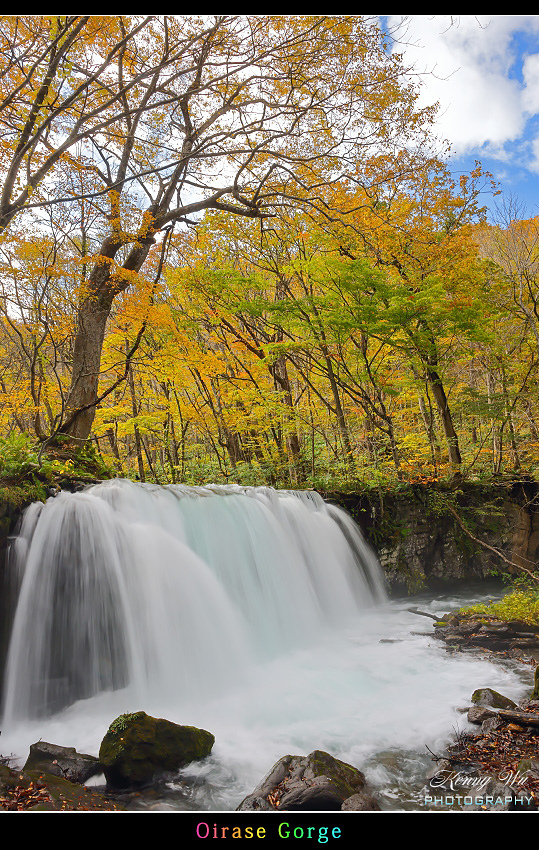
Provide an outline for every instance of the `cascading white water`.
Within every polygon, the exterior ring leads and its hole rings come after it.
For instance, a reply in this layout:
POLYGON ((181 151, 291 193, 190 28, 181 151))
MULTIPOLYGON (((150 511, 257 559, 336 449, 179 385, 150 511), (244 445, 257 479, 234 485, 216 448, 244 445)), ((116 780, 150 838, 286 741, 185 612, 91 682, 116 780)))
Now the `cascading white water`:
POLYGON ((80 699, 127 687, 142 700, 147 693, 196 698, 218 693, 240 680, 251 666, 319 639, 322 630, 338 626, 357 617, 361 609, 384 598, 383 582, 374 555, 365 546, 358 530, 344 512, 327 506, 317 494, 274 491, 268 488, 152 486, 114 480, 75 494, 61 494, 27 515, 21 533, 24 569, 7 664, 4 721, 8 727, 15 721, 49 715, 80 699))
MULTIPOLYGON (((153 486, 115 480, 76 494, 62 494, 27 511, 15 549, 19 595, 7 667, 1 742, 3 755, 15 754, 23 763, 30 744, 40 739, 95 754, 111 721, 121 713, 141 710, 170 720, 209 729, 217 739, 210 759, 187 767, 158 804, 160 808, 233 810, 281 756, 323 749, 365 771, 387 808, 422 809, 419 792, 429 765, 428 749, 437 752, 465 722, 455 708, 467 704, 475 687, 490 686, 517 700, 530 687, 517 670, 508 670, 462 654, 450 655, 430 637, 425 622, 407 611, 408 601, 387 603, 379 565, 350 517, 312 493, 277 492, 268 488, 153 486)), ((421 600, 421 609, 440 614, 464 603, 464 599, 421 600)))

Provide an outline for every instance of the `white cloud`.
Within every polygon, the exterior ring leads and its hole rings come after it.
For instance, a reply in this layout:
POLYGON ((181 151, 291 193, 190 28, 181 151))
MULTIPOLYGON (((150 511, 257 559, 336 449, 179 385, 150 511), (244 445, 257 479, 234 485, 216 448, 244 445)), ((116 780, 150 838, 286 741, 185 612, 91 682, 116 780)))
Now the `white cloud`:
POLYGON ((530 170, 536 172, 534 173, 539 173, 539 137, 536 136, 531 143, 532 155, 531 161, 530 161, 528 166, 530 170))
POLYGON ((535 114, 539 112, 539 52, 525 56, 523 67, 523 75, 525 86, 523 93, 523 105, 529 114, 535 114))
MULTIPOLYGON (((406 34, 396 51, 404 54, 405 61, 413 63, 418 72, 423 72, 420 103, 424 105, 439 101, 440 111, 437 126, 439 134, 448 140, 456 154, 470 153, 482 147, 492 156, 504 157, 503 144, 522 138, 529 115, 539 111, 539 52, 524 57, 523 80, 508 76, 516 60, 518 46, 513 37, 518 31, 539 35, 539 16, 409 16, 407 20, 406 34)), ((391 26, 397 25, 402 18, 391 15, 389 22, 391 26)))

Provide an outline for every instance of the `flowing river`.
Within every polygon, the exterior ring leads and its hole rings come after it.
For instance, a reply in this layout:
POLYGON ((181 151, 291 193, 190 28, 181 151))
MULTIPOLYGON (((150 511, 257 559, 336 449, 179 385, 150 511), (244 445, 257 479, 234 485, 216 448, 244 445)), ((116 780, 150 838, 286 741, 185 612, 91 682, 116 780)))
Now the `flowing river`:
POLYGON ((5 677, 1 751, 24 762, 30 744, 40 739, 96 755, 109 724, 121 713, 140 711, 209 730, 217 739, 210 759, 188 767, 150 795, 138 797, 138 808, 233 811, 281 756, 323 750, 363 770, 385 809, 423 810, 422 787, 432 759, 467 722, 457 708, 467 705, 475 687, 490 686, 517 700, 530 689, 531 671, 509 664, 499 665, 471 655, 449 654, 432 636, 432 621, 407 611, 412 604, 438 615, 478 598, 477 594, 388 601, 378 561, 345 511, 326 505, 316 493, 275 491, 269 488, 154 486, 114 480, 73 495, 64 493, 28 510, 10 562, 20 588, 5 677))

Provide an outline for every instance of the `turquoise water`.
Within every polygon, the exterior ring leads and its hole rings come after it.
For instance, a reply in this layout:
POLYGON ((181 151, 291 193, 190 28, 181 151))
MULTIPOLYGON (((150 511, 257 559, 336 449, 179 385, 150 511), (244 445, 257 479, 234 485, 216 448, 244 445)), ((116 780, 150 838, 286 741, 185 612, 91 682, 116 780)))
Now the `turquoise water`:
POLYGON ((462 597, 426 597, 420 600, 388 601, 376 558, 344 511, 326 506, 317 494, 275 492, 270 489, 156 487, 119 481, 98 485, 81 494, 64 494, 29 512, 18 543, 21 586, 6 675, 2 751, 24 761, 30 744, 40 739, 95 754, 111 721, 121 713, 140 711, 210 730, 217 738, 211 758, 185 770, 149 799, 139 798, 137 806, 162 809, 231 810, 248 794, 281 756, 323 749, 363 770, 386 808, 422 809, 421 789, 432 752, 442 751, 456 729, 467 725, 457 708, 468 704, 474 688, 488 685, 517 699, 524 693, 526 673, 515 666, 502 667, 472 656, 450 655, 432 636, 432 621, 408 612, 412 604, 439 615, 465 601, 462 597))

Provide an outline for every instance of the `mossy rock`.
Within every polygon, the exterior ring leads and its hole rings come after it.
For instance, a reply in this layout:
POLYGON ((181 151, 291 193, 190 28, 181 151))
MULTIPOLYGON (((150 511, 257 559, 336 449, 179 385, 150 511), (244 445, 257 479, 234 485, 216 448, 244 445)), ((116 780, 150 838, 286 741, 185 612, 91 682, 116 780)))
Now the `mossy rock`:
POLYGON ((327 776, 335 787, 340 789, 342 793, 348 796, 364 787, 365 781, 364 775, 356 768, 332 756, 328 753, 320 750, 314 750, 307 758, 304 770, 304 776, 306 780, 312 781, 321 776, 327 776))
POLYGON ((510 699, 502 695, 498 692, 490 688, 481 688, 476 690, 475 690, 472 696, 472 702, 478 706, 484 706, 502 709, 517 709, 517 704, 510 699))
POLYGON ((112 723, 101 744, 99 756, 109 786, 120 789, 145 786, 150 784, 165 771, 174 771, 194 761, 200 760, 210 755, 215 739, 211 733, 195 727, 179 725, 164 719, 152 717, 143 712, 121 715, 112 723))
MULTIPOLYGON (((124 809, 122 805, 114 803, 96 791, 86 789, 85 787, 54 775, 33 770, 25 771, 25 773, 35 785, 45 787, 52 802, 45 805, 45 809, 90 811, 105 810, 112 811, 124 809)), ((31 809, 38 811, 45 804, 41 803, 31 809)))
POLYGON ((246 811, 269 810, 277 808, 283 811, 339 811, 345 800, 365 791, 365 777, 358 769, 333 757, 324 751, 317 750, 304 757, 288 755, 279 760, 273 767, 268 775, 256 788, 253 793, 244 799, 237 811, 246 811))

